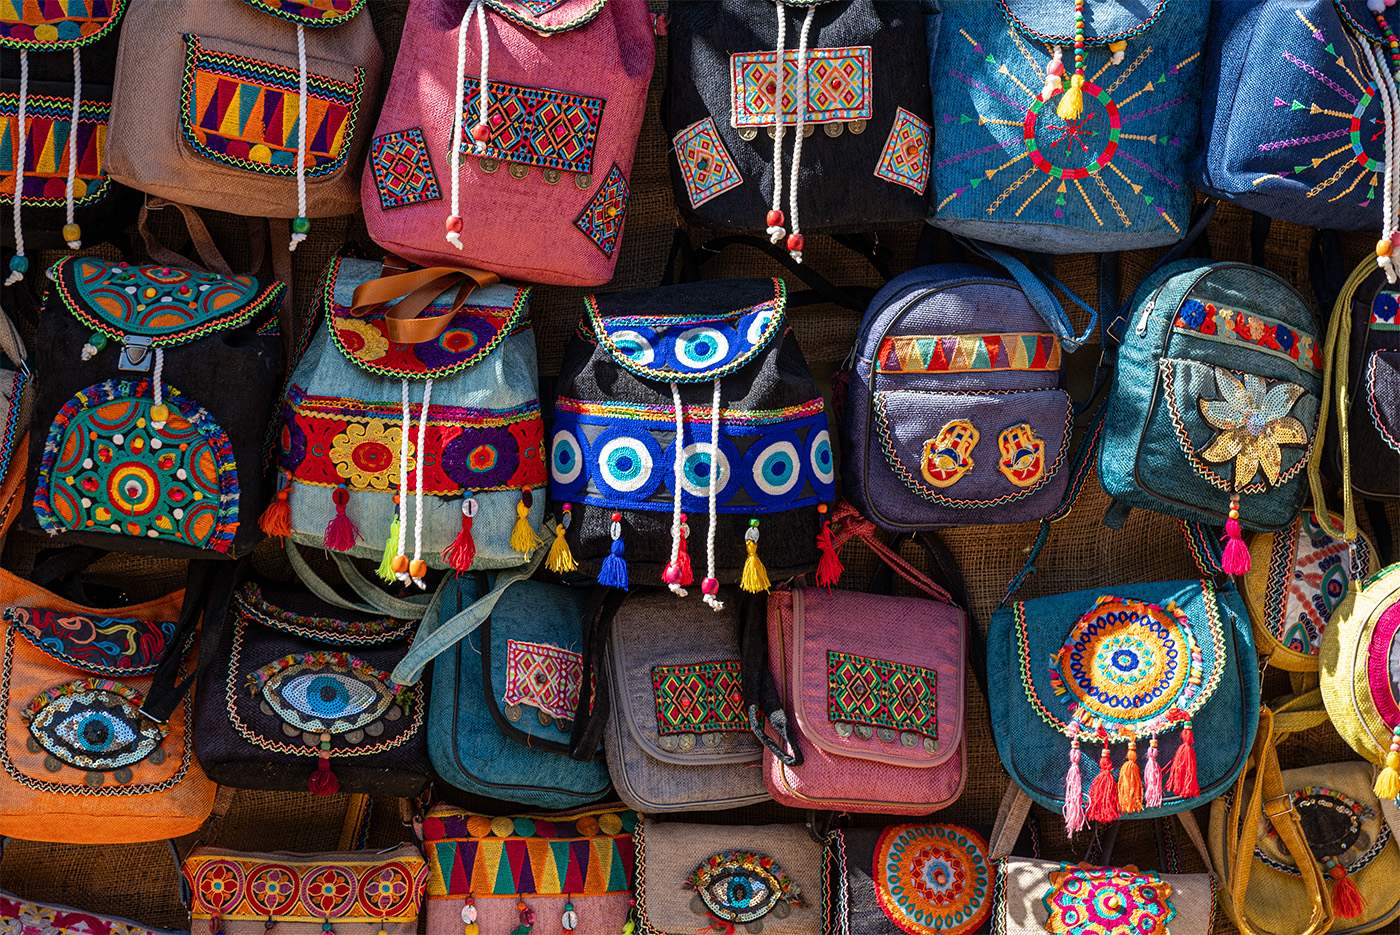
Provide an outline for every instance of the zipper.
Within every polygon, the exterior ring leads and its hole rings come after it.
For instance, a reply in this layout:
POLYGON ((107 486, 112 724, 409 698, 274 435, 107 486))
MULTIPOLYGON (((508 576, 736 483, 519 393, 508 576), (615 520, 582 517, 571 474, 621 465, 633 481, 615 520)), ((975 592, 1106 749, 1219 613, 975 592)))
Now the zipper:
POLYGON ((1136 328, 1136 333, 1139 337, 1144 336, 1146 331, 1148 320, 1155 307, 1158 294, 1160 294, 1161 289, 1160 286, 1144 307, 1140 318, 1136 328))

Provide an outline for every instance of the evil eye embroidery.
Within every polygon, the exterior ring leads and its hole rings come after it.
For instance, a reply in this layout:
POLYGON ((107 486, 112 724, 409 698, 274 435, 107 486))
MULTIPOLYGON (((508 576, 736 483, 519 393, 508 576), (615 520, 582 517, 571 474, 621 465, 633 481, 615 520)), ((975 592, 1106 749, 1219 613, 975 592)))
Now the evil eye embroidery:
POLYGON ((824 428, 812 434, 809 444, 809 459, 815 479, 819 485, 832 485, 834 481, 834 459, 831 447, 829 432, 824 428))
POLYGON ((342 735, 351 743, 358 743, 365 735, 378 736, 384 732, 384 721, 396 721, 404 714, 398 698, 403 691, 392 685, 389 675, 348 654, 327 652, 288 656, 261 668, 249 677, 250 687, 255 694, 260 694, 262 713, 278 716, 287 737, 301 734, 307 743, 317 743, 323 734, 342 735))
POLYGON ((745 489, 756 502, 766 505, 774 504, 798 488, 802 478, 801 445, 795 435, 784 433, 761 441, 749 447, 745 455, 745 489))
POLYGON ((695 893, 690 904, 691 912, 709 917, 730 927, 741 923, 749 933, 762 932, 762 919, 771 913, 775 918, 786 918, 794 907, 803 907, 801 890, 774 859, 763 854, 741 851, 732 851, 711 855, 695 869, 685 883, 695 893))
POLYGON ((1027 487, 1036 483, 1044 476, 1045 464, 1045 441, 1037 436, 1029 424, 1021 423, 1001 431, 998 441, 1000 454, 999 471, 1016 487, 1027 487))
POLYGON ((721 366, 731 358, 738 348, 737 336, 733 330, 727 327, 704 325, 686 329, 678 334, 671 345, 672 363, 677 369, 687 371, 702 371, 721 366))
POLYGON ((102 786, 105 773, 111 773, 117 782, 124 785, 133 781, 131 766, 146 760, 159 765, 166 757, 161 747, 168 730, 140 712, 144 699, 138 692, 116 681, 97 679, 82 679, 49 690, 35 697, 21 714, 28 723, 27 747, 31 753, 45 753, 44 767, 51 772, 57 772, 65 765, 87 771, 86 783, 92 786, 102 786))
POLYGON ((582 448, 577 438, 571 428, 556 428, 551 445, 551 474, 556 494, 571 493, 577 489, 577 483, 582 477, 584 456, 582 448))
POLYGON ((738 330, 744 337, 746 343, 750 346, 756 346, 766 342, 767 333, 773 324, 775 316, 773 306, 769 304, 760 307, 758 310, 740 318, 738 324, 738 330))
POLYGON ((638 365, 645 366, 652 364, 656 358, 655 347, 657 339, 656 333, 649 328, 619 330, 610 335, 614 345, 620 353, 638 365))
MULTIPOLYGON (((716 480, 716 503, 726 503, 737 489, 734 470, 742 461, 732 441, 722 435, 719 439, 717 454, 712 465, 708 426, 699 427, 698 432, 704 439, 696 439, 691 433, 691 426, 686 426, 686 434, 691 439, 682 450, 680 475, 673 480, 669 478, 672 471, 668 471, 668 487, 677 482, 681 485, 683 505, 693 509, 708 504, 711 477, 716 480)), ((675 441, 667 447, 665 462, 669 467, 675 463, 675 441)))
POLYGON ((662 460, 659 444, 649 433, 625 434, 619 427, 610 427, 597 437, 592 447, 596 470, 594 480, 601 492, 630 500, 644 500, 654 492, 660 481, 660 475, 655 466, 662 460))

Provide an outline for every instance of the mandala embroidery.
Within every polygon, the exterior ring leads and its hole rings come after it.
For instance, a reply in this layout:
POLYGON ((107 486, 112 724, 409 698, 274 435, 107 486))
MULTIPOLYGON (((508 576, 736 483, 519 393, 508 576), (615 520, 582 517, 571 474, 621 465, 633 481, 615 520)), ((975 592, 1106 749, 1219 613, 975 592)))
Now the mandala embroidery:
MULTIPOLYGON (((72 99, 31 94, 26 101, 25 131, 26 141, 22 205, 34 207, 62 207, 66 205, 72 108, 72 99)), ((80 100, 80 109, 76 147, 77 157, 73 188, 74 205, 79 207, 95 204, 107 194, 110 184, 104 169, 104 148, 111 107, 108 101, 80 100)), ((19 143, 18 95, 4 92, 0 97, 0 205, 13 203, 15 184, 15 158, 19 143)))
POLYGON ((282 721, 283 733, 290 737, 300 736, 309 747, 334 741, 349 748, 384 735, 387 723, 399 720, 413 703, 414 687, 396 685, 388 674, 345 652, 318 651, 283 657, 254 671, 247 678, 252 695, 261 697, 262 713, 276 716, 282 721))
POLYGON ((1261 350, 1272 355, 1290 360, 1303 372, 1315 377, 1321 373, 1321 345, 1309 335, 1298 332, 1281 322, 1262 316, 1187 297, 1182 303, 1174 323, 1175 330, 1190 332, 1192 336, 1236 345, 1243 344, 1253 351, 1261 350))
POLYGON ((618 166, 614 163, 599 189, 586 205, 575 221, 575 226, 596 245, 608 258, 613 255, 622 230, 628 196, 628 183, 618 166))
POLYGON ((159 766, 167 756, 161 746, 170 729, 149 719, 140 710, 145 698, 140 693, 119 682, 107 679, 85 678, 47 690, 34 698, 19 713, 28 726, 27 750, 33 754, 44 754, 44 768, 54 774, 66 766, 85 771, 85 784, 95 788, 103 785, 107 773, 120 785, 129 785, 134 778, 131 767, 145 760, 159 766))
POLYGON ((657 730, 660 735, 707 733, 726 731, 748 731, 748 722, 743 711, 741 667, 738 661, 720 661, 678 666, 654 666, 651 673, 657 711, 657 730))
POLYGON ((1029 424, 1023 423, 1004 429, 999 435, 998 444, 1001 457, 998 466, 1001 473, 1015 486, 1024 488, 1035 485, 1043 478, 1045 469, 1045 441, 1037 436, 1029 424))
POLYGON ((743 183, 743 178, 725 146, 712 117, 708 116, 684 129, 673 138, 673 146, 692 209, 743 183))
POLYGON ((508 639, 506 688, 502 701, 509 706, 530 706, 555 719, 572 719, 577 708, 583 677, 583 662, 580 654, 552 645, 508 639))
POLYGON ((113 675, 141 675, 154 673, 176 629, 176 622, 109 617, 78 612, 66 612, 26 606, 8 606, 1 615, 6 622, 13 624, 24 638, 41 651, 83 670, 113 675))
POLYGON ((93 43, 110 33, 120 21, 125 11, 126 0, 0 0, 0 46, 32 50, 49 50, 68 49, 93 43))
POLYGON ((971 456, 979 440, 980 434, 969 420, 954 420, 946 424, 936 437, 925 442, 921 462, 921 473, 928 483, 939 488, 945 488, 955 483, 971 471, 975 465, 971 456))
POLYGON ((254 856, 205 854, 197 851, 185 860, 182 872, 193 893, 192 916, 201 921, 215 917, 225 921, 333 922, 338 923, 412 923, 417 919, 428 874, 426 863, 415 854, 385 861, 351 860, 334 863, 316 863, 287 860, 276 862, 254 856))
POLYGON ((877 177, 908 187, 921 195, 926 191, 929 177, 931 129, 927 123, 902 107, 897 109, 896 117, 874 173, 877 177))
POLYGON ((978 929, 991 911, 995 870, 987 856, 987 844, 980 836, 966 828, 946 824, 924 825, 905 824, 887 827, 881 835, 875 849, 872 875, 878 903, 888 919, 909 935, 963 935, 978 929))
POLYGON ((1271 385, 1263 378, 1250 373, 1237 375, 1221 367, 1214 367, 1219 399, 1199 399, 1201 417, 1219 433, 1209 447, 1201 452, 1201 458, 1212 463, 1233 463, 1233 490, 1239 491, 1251 482, 1261 470, 1271 487, 1278 484, 1282 470, 1281 445, 1307 445, 1308 437, 1303 422, 1288 414, 1305 391, 1300 385, 1279 381, 1271 385))
POLYGON ((919 335, 886 336, 881 342, 876 357, 876 365, 881 373, 947 373, 1013 371, 1054 372, 1061 367, 1061 346, 1058 338, 1052 334, 1001 333, 927 336, 919 335))
MULTIPOLYGON (((871 76, 872 48, 864 47, 808 49, 805 56, 807 93, 804 122, 810 124, 846 122, 854 124, 851 130, 863 130, 872 113, 871 76)), ((732 123, 734 127, 767 127, 774 125, 774 102, 776 87, 776 52, 769 51, 731 54, 732 123)), ((796 72, 798 49, 790 48, 784 51, 782 115, 784 124, 796 124, 798 103, 792 97, 799 85, 796 72)))
POLYGON ((1370 546, 1363 536, 1350 543, 1334 537, 1317 522, 1313 512, 1307 511, 1287 528, 1273 535, 1264 599, 1264 621, 1275 639, 1294 652, 1315 656, 1319 651, 1322 634, 1336 609, 1350 591, 1353 581, 1365 577, 1370 567, 1370 546))
POLYGON ((779 919, 786 919, 794 908, 806 908, 802 890, 771 856, 738 850, 713 854, 695 868, 685 882, 685 887, 695 893, 690 902, 691 912, 709 918, 720 931, 743 925, 748 933, 762 932, 762 919, 770 914, 779 919))
POLYGON ((866 740, 874 733, 887 743, 902 739, 906 746, 920 745, 925 737, 937 741, 937 697, 936 672, 932 669, 833 651, 827 652, 828 693, 828 717, 839 735, 848 736, 854 733, 866 740), (897 732, 909 734, 907 738, 899 738, 897 732))
MULTIPOLYGON (((591 173, 596 139, 605 104, 604 99, 553 90, 504 84, 492 81, 489 85, 490 90, 487 121, 490 131, 482 157, 513 164, 585 174, 591 173)), ((464 83, 464 100, 468 113, 475 113, 479 97, 480 80, 468 77, 464 83)), ((464 121, 459 152, 476 154, 470 121, 464 121)))
POLYGON ((1177 913, 1171 903, 1172 887, 1156 873, 1140 873, 1133 867, 1118 868, 1072 867, 1065 863, 1060 871, 1051 874, 1052 890, 1042 899, 1049 914, 1045 928, 1053 935, 1166 935, 1169 923, 1177 913))
POLYGON ((372 142, 369 161, 383 210, 390 210, 424 202, 439 200, 442 196, 433 168, 429 150, 420 127, 413 127, 376 137, 372 142))

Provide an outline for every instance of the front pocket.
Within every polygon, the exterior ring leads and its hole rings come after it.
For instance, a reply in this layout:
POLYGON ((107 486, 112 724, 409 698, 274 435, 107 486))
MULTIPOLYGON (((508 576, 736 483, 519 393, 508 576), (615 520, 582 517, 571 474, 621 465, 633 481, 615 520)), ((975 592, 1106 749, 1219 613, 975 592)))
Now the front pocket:
POLYGON ((1072 407, 1068 394, 1058 389, 1020 391, 952 393, 914 390, 878 391, 874 394, 874 422, 888 466, 914 493, 933 503, 955 508, 984 508, 1025 498, 1049 482, 1064 461, 1067 437, 1072 423, 1072 407))
POLYGON ((1366 365, 1365 395, 1372 420, 1382 440, 1394 451, 1400 452, 1400 413, 1396 411, 1400 395, 1400 350, 1375 351, 1366 365))

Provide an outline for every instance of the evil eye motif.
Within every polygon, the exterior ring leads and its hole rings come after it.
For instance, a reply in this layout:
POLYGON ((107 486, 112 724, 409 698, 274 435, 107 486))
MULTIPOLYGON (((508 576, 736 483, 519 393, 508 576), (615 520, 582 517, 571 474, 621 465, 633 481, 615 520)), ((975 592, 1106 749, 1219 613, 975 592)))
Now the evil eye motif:
POLYGON ((584 452, 571 427, 560 427, 555 429, 551 445, 551 472, 552 482, 555 486, 553 493, 557 496, 574 493, 583 475, 584 452))
POLYGON ((634 363, 641 366, 648 366, 656 360, 655 346, 657 339, 655 332, 650 329, 625 329, 610 333, 609 336, 617 350, 634 363))
MULTIPOLYGON (((720 435, 717 454, 712 466, 708 426, 699 428, 698 433, 704 440, 692 436, 687 425, 687 434, 691 440, 682 449, 680 475, 674 481, 668 480, 668 485, 677 481, 681 484, 683 506, 694 509, 708 503, 711 477, 716 481, 716 503, 724 503, 733 495, 736 483, 734 471, 741 461, 738 451, 727 437, 720 435)), ((674 441, 667 448, 665 455, 666 465, 675 465, 675 445, 674 441)))
POLYGON ((686 883, 696 894, 691 903, 692 911, 730 925, 743 924, 751 934, 762 931, 762 918, 772 913, 776 917, 786 917, 794 906, 802 907, 802 895, 797 886, 772 857, 750 852, 733 851, 712 855, 695 869, 686 883))
MULTIPOLYGON (((809 458, 816 484, 820 488, 834 485, 834 458, 831 446, 829 432, 824 428, 810 435, 809 444, 809 458)), ((818 490, 822 500, 830 499, 832 491, 818 490)))
POLYGON ((386 717, 395 706, 394 692, 374 670, 348 657, 349 666, 311 657, 289 657, 254 674, 256 681, 268 670, 291 660, 288 664, 261 679, 261 694, 267 711, 278 715, 290 733, 337 734, 359 730, 386 717))
POLYGON ((630 500, 644 500, 654 492, 660 481, 660 475, 656 468, 661 459, 660 446, 650 434, 643 431, 636 435, 625 434, 620 428, 610 427, 598 436, 592 446, 596 469, 594 480, 600 492, 630 500))
POLYGON ((745 488, 757 503, 775 506, 790 494, 799 489, 802 478, 802 446, 793 433, 782 433, 761 440, 750 446, 745 455, 745 488))
POLYGON ((737 336, 730 328, 704 325, 686 329, 676 336, 671 346, 672 361, 677 369, 689 371, 702 371, 721 366, 732 357, 737 345, 737 336))
POLYGON ((762 344, 766 339, 775 319, 775 312, 772 304, 765 304, 749 314, 742 317, 738 323, 738 330, 750 347, 762 344))
POLYGON ((108 680, 84 679, 44 692, 31 701, 22 714, 29 726, 31 752, 47 752, 46 766, 54 772, 63 764, 99 774, 90 784, 101 785, 101 772, 122 771, 118 778, 123 783, 131 781, 129 767, 146 759, 163 760, 163 755, 154 756, 164 739, 166 730, 140 712, 141 695, 120 683, 108 680))

